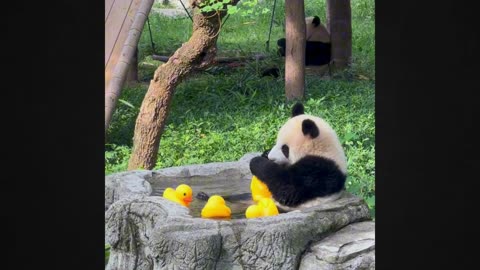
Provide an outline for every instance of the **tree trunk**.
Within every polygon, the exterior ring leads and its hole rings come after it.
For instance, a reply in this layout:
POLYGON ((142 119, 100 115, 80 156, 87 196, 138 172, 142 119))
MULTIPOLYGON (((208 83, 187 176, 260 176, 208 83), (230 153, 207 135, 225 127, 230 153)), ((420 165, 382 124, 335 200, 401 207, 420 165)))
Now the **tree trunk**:
POLYGON ((326 26, 331 36, 332 50, 332 58, 333 64, 336 69, 342 69, 349 66, 351 62, 352 48, 352 38, 351 15, 351 11, 350 0, 326 0, 327 20, 327 24, 326 26))
MULTIPOLYGON (((266 55, 261 54, 257 54, 253 56, 252 56, 226 57, 216 57, 213 62, 216 63, 224 63, 241 62, 245 62, 251 60, 255 60, 257 61, 266 59, 266 55)), ((153 55, 152 54, 152 59, 158 61, 164 62, 168 62, 168 61, 170 57, 169 56, 153 55)))
POLYGON ((157 159, 161 135, 163 131, 168 114, 170 103, 176 86, 192 72, 196 69, 207 67, 212 63, 216 54, 216 42, 219 32, 221 18, 225 15, 222 11, 221 15, 210 13, 202 14, 197 7, 202 0, 192 1, 193 13, 193 32, 189 41, 183 44, 166 63, 158 67, 151 82, 143 101, 136 122, 134 134, 132 154, 128 166, 128 170, 143 169, 153 169, 156 163, 157 159))
POLYGON ((285 91, 287 100, 301 99, 304 97, 305 77, 305 57, 306 35, 306 30, 304 8, 304 0, 285 0, 286 22, 286 39, 285 62, 285 91))

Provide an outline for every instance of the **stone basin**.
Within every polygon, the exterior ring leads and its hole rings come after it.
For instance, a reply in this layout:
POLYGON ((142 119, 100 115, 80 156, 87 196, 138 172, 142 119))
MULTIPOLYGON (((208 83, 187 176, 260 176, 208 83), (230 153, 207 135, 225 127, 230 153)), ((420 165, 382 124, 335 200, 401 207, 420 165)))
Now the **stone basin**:
POLYGON ((107 269, 366 269, 374 269, 374 222, 370 221, 370 212, 365 202, 360 198, 346 192, 337 200, 304 210, 284 213, 277 216, 252 219, 243 219, 244 211, 250 203, 249 187, 251 178, 248 165, 250 159, 261 153, 252 153, 246 155, 236 162, 214 163, 167 168, 155 171, 132 171, 106 176, 105 181, 105 207, 106 242, 112 246, 107 269), (199 218, 199 211, 205 202, 196 199, 197 203, 188 209, 161 197, 163 189, 168 186, 175 187, 180 183, 185 183, 191 186, 195 194, 200 191, 224 196, 234 215, 231 220, 216 220, 199 218))
POLYGON ((200 217, 200 212, 207 202, 194 197, 200 192, 204 192, 210 195, 219 195, 223 197, 230 208, 232 212, 231 219, 245 218, 244 213, 248 206, 255 202, 252 201, 250 187, 251 175, 248 170, 248 159, 244 159, 239 162, 215 163, 170 168, 152 172, 152 176, 147 179, 153 189, 151 195, 156 196, 162 196, 165 188, 170 187, 174 188, 182 183, 189 185, 192 189, 194 198, 192 202, 189 206, 189 214, 193 217, 200 217))

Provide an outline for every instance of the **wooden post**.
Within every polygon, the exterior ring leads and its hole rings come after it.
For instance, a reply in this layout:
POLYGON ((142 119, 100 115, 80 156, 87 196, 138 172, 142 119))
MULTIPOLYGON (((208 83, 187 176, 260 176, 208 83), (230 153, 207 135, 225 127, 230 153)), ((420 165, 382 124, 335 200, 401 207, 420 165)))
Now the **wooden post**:
POLYGON ((132 58, 132 60, 130 64, 127 76, 127 84, 130 85, 138 82, 138 47, 137 47, 132 58))
POLYGON ((306 35, 306 29, 304 9, 304 0, 285 0, 286 24, 286 39, 285 62, 285 91, 287 100, 301 99, 304 98, 305 78, 305 57, 306 35))
POLYGON ((110 122, 127 75, 131 60, 139 41, 145 22, 153 4, 153 0, 130 0, 126 1, 105 1, 105 97, 105 132, 107 132, 110 122))
POLYGON ((352 52, 352 37, 351 14, 350 0, 326 0, 327 19, 326 26, 331 36, 332 50, 332 58, 334 69, 342 69, 350 65, 352 52))

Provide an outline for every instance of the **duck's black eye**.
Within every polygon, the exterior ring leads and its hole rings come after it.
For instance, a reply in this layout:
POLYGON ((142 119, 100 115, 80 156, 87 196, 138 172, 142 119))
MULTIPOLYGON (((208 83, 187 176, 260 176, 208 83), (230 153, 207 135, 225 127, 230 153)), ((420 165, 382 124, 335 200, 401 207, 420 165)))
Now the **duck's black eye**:
POLYGON ((288 145, 284 144, 281 149, 283 154, 284 154, 287 159, 289 156, 289 149, 288 145))
POLYGON ((186 193, 182 194, 185 196, 186 196, 186 193))

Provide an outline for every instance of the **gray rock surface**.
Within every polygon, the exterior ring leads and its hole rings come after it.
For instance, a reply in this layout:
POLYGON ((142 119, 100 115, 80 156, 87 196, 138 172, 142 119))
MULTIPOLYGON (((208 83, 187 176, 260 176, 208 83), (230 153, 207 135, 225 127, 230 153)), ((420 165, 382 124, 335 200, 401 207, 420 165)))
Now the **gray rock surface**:
POLYGON ((209 194, 215 193, 221 195, 243 192, 249 192, 249 182, 251 179, 251 174, 249 168, 249 162, 252 158, 261 154, 257 152, 245 154, 239 161, 229 162, 222 162, 204 164, 173 167, 153 171, 143 170, 130 171, 112 174, 105 177, 105 211, 114 202, 120 199, 134 196, 151 195, 161 195, 160 192, 164 186, 177 186, 179 182, 189 184, 197 193, 200 190, 209 194))
POLYGON ((250 193, 250 182, 252 176, 249 167, 249 162, 252 158, 262 153, 250 153, 243 156, 239 161, 231 162, 219 162, 196 165, 189 165, 177 167, 172 167, 159 170, 153 171, 151 177, 147 178, 154 189, 153 195, 162 195, 158 192, 165 186, 169 187, 178 185, 178 183, 184 183, 190 185, 194 192, 202 191, 211 194, 228 195, 233 194, 246 193, 250 193))
POLYGON ((146 195, 147 196, 151 195, 152 191, 150 183, 145 180, 145 179, 153 174, 149 171, 130 171, 127 172, 109 175, 105 177, 105 211, 114 202, 120 199, 146 195))
POLYGON ((250 174, 249 165, 250 160, 254 157, 260 155, 261 153, 254 152, 246 154, 237 161, 229 162, 216 162, 204 164, 194 165, 189 165, 176 167, 172 167, 153 171, 153 176, 178 177, 213 177, 218 179, 225 177, 231 177, 240 178, 250 174))
POLYGON ((276 216, 256 219, 218 220, 211 220, 191 217, 187 208, 180 206, 161 197, 149 196, 119 200, 110 207, 106 213, 106 240, 111 246, 111 257, 106 269, 296 269, 300 263, 301 255, 311 243, 320 240, 325 236, 351 223, 367 220, 371 217, 368 208, 362 199, 346 193, 340 200, 302 211, 294 211, 276 216))
POLYGON ((310 270, 323 269, 327 270, 346 269, 375 269, 375 223, 370 221, 351 224, 311 246, 304 255, 299 268, 301 270, 310 270))
POLYGON ((108 209, 105 213, 105 242, 111 245, 111 251, 107 269, 313 269, 374 269, 374 222, 364 222, 370 220, 370 213, 365 201, 346 192, 338 200, 300 211, 294 211, 276 216, 254 219, 212 220, 192 217, 192 210, 155 195, 162 195, 155 189, 161 186, 174 186, 180 182, 189 184, 196 191, 210 187, 215 193, 238 194, 249 190, 251 176, 248 165, 250 159, 261 153, 249 153, 236 162, 215 163, 175 167, 152 171, 134 171, 110 175, 105 178, 105 198, 108 209))

